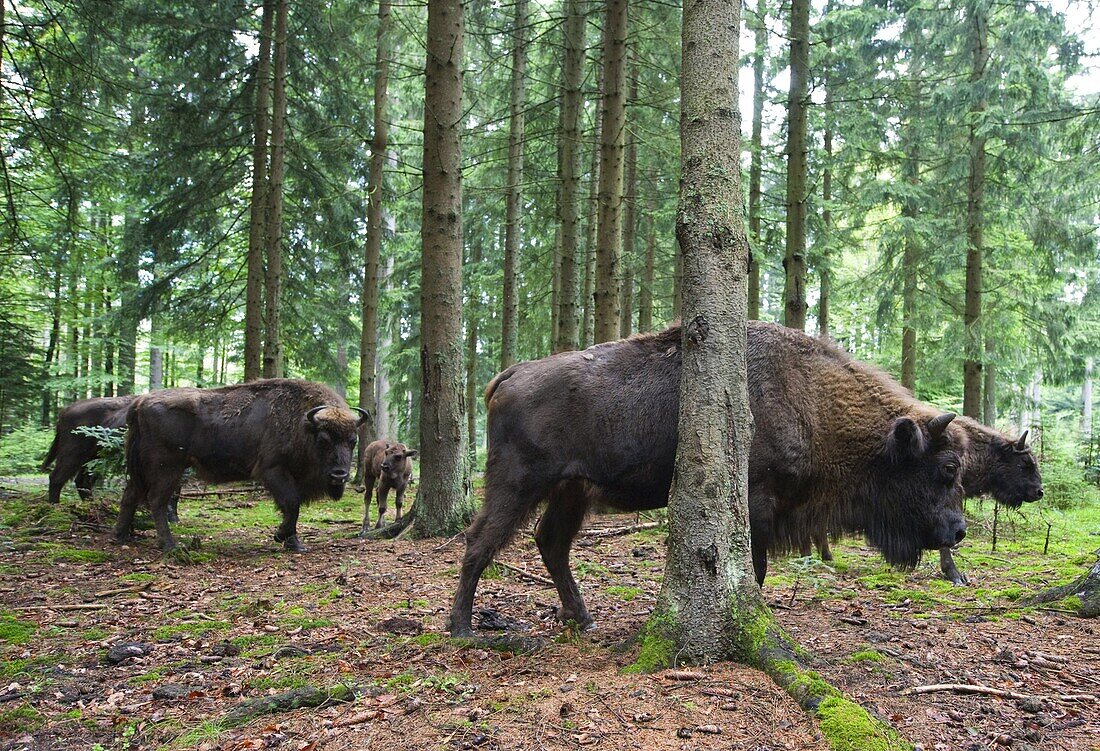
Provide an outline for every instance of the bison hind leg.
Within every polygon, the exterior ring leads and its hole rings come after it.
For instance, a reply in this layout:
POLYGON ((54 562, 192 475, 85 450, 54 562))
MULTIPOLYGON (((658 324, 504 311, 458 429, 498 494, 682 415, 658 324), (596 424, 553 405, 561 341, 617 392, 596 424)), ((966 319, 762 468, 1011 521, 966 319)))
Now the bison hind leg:
POLYGON ((499 551, 509 543, 518 529, 529 517, 548 489, 543 485, 534 483, 494 483, 490 480, 487 484, 485 502, 466 532, 467 547, 463 559, 459 581, 449 620, 449 626, 452 636, 472 636, 472 609, 477 584, 483 572, 499 551))
POLYGON ((589 507, 589 498, 582 481, 575 480, 560 484, 550 495, 546 511, 538 523, 535 537, 542 559, 556 586, 562 605, 557 617, 564 623, 573 622, 584 630, 594 626, 594 621, 587 610, 569 566, 570 550, 589 507))

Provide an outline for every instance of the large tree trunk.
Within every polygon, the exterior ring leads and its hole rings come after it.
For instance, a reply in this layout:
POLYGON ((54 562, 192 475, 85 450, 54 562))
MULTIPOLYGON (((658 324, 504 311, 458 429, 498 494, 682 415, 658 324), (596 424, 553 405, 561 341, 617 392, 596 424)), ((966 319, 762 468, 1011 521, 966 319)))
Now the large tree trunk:
MULTIPOLYGON (((917 203, 912 195, 907 195, 903 200, 901 211, 903 221, 902 275, 903 279, 902 302, 902 339, 901 384, 915 394, 916 354, 916 311, 918 276, 917 270, 918 252, 918 238, 914 225, 917 219, 917 203)), ((913 136, 914 125, 911 120, 905 127, 903 165, 903 179, 911 191, 919 184, 919 157, 916 140, 913 136)))
POLYGON ((464 15, 462 0, 435 0, 429 4, 424 122, 421 320, 421 358, 422 400, 420 414, 421 479, 416 508, 415 532, 421 536, 451 536, 461 531, 470 515, 468 457, 466 441, 466 410, 463 386, 462 300, 462 221, 460 135, 463 115, 462 94, 464 15))
POLYGON ((786 208, 786 248, 784 260, 785 277, 784 300, 784 325, 804 330, 806 314, 806 245, 807 107, 809 103, 808 85, 809 69, 809 0, 792 0, 790 28, 790 86, 788 102, 788 126, 786 208))
POLYGON ((583 0, 565 0, 564 46, 565 50, 562 99, 561 144, 559 155, 560 198, 558 207, 561 238, 559 279, 560 287, 557 336, 553 344, 553 352, 577 349, 579 344, 577 306, 578 298, 578 277, 576 265, 580 248, 580 165, 581 145, 580 116, 585 48, 585 12, 583 0))
POLYGON ((1100 617, 1100 558, 1087 572, 1071 583, 1061 586, 1048 589, 1030 599, 1026 604, 1032 605, 1055 602, 1071 597, 1077 598, 1068 605, 1076 610, 1078 616, 1084 618, 1091 618, 1100 617))
POLYGON ((969 171, 967 185, 967 208, 966 223, 967 243, 964 324, 965 328, 964 393, 963 414, 976 420, 980 419, 983 339, 982 332, 982 277, 983 255, 983 207, 986 164, 985 137, 981 132, 981 117, 987 106, 981 84, 989 56, 986 0, 972 0, 968 5, 971 40, 972 65, 970 79, 976 97, 970 109, 969 144, 969 171))
POLYGON ((263 5, 259 48, 255 74, 255 96, 253 114, 252 183, 250 202, 249 240, 247 262, 244 355, 244 381, 251 381, 260 378, 262 370, 264 256, 265 250, 265 217, 268 187, 267 162, 269 117, 268 110, 274 0, 264 0, 263 5))
POLYGON ((504 256, 504 272, 500 369, 504 370, 516 362, 518 330, 518 293, 517 289, 521 196, 524 154, 526 38, 527 34, 527 0, 516 0, 513 37, 506 200, 506 214, 504 256))
POLYGON ((263 355, 263 374, 266 378, 283 377, 283 349, 281 340, 282 252, 283 229, 282 224, 285 159, 285 144, 287 101, 286 87, 287 69, 287 40, 288 0, 277 0, 275 22, 273 104, 271 139, 270 173, 266 221, 265 328, 263 355))
POLYGON ((603 42, 603 71, 604 89, 602 99, 603 118, 601 132, 596 271, 594 298, 595 314, 594 339, 596 343, 614 340, 619 335, 620 301, 620 267, 622 251, 625 113, 626 92, 625 69, 628 7, 627 0, 607 0, 603 42))
POLYGON ((753 24, 755 40, 753 63, 754 81, 748 211, 750 252, 749 263, 748 304, 747 316, 751 319, 760 319, 760 259, 762 255, 761 227, 762 135, 762 122, 764 102, 764 70, 767 47, 766 8, 763 0, 758 0, 753 24))
POLYGON ((748 453, 753 430, 747 392, 746 323, 748 246, 741 214, 738 118, 730 103, 736 103, 737 36, 739 4, 713 0, 697 0, 684 5, 681 88, 682 177, 676 230, 684 260, 683 301, 683 373, 680 388, 679 441, 669 507, 668 555, 662 589, 643 638, 651 644, 665 642, 665 649, 643 649, 642 658, 657 657, 647 668, 671 666, 675 661, 698 665, 731 658, 759 662, 757 625, 767 623, 770 617, 753 574, 750 556, 748 514, 748 453))
MULTIPOLYGON (((825 99, 825 112, 826 124, 823 137, 824 151, 824 162, 822 180, 822 218, 823 234, 821 240, 821 248, 818 258, 820 284, 818 308, 818 332, 820 337, 827 337, 829 333, 829 307, 831 291, 830 252, 830 245, 832 230, 832 214, 831 210, 832 192, 832 158, 833 154, 831 108, 831 99, 827 88, 825 99)), ((826 79, 826 87, 830 85, 826 79)))
POLYGON ((388 144, 387 100, 388 96, 390 13, 391 5, 389 0, 380 0, 378 11, 373 110, 373 133, 368 183, 367 236, 364 251, 364 270, 361 297, 361 320, 360 365, 358 403, 369 415, 360 428, 360 458, 365 450, 365 446, 375 439, 385 437, 379 430, 375 404, 376 378, 378 355, 378 331, 379 271, 383 225, 382 209, 384 169, 388 144))

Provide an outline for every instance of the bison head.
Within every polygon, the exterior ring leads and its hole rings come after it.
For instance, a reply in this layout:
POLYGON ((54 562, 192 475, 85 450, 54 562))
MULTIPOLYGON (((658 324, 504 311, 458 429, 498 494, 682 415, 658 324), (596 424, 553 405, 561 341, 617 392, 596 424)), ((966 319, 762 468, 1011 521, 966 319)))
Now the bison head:
POLYGON ((323 405, 310 409, 305 416, 306 427, 313 437, 312 445, 314 465, 323 479, 328 495, 335 500, 340 498, 348 481, 358 435, 357 429, 367 418, 367 412, 357 408, 358 418, 350 415, 346 409, 323 405))
POLYGON ((1036 501, 1043 497, 1044 492, 1038 464, 1026 442, 1027 431, 1016 441, 995 441, 990 448, 993 455, 991 464, 988 471, 988 491, 996 501, 1012 508, 1016 508, 1023 504, 1036 501))
POLYGON ((412 467, 411 460, 418 456, 419 451, 408 449, 404 443, 389 443, 382 457, 381 466, 382 474, 390 480, 392 484, 397 484, 403 477, 407 477, 411 472, 412 467))
POLYGON ((908 417, 897 418, 891 426, 882 451, 872 466, 870 502, 865 507, 864 529, 870 543, 881 550, 890 564, 911 569, 918 563, 923 549, 937 549, 955 545, 965 537, 966 524, 962 514, 962 461, 965 436, 946 430, 956 415, 946 413, 919 423, 908 417))

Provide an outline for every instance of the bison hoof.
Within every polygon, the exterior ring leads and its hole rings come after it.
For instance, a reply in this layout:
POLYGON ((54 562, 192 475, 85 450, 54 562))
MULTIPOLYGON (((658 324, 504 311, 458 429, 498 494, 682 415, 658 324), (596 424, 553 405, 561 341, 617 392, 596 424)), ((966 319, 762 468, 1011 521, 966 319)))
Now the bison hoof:
POLYGON ((282 541, 284 549, 289 552, 300 553, 307 552, 308 549, 300 542, 296 534, 288 537, 282 541))
POLYGON ((954 576, 948 577, 953 585, 962 587, 968 585, 968 581, 966 577, 962 574, 958 574, 954 576))

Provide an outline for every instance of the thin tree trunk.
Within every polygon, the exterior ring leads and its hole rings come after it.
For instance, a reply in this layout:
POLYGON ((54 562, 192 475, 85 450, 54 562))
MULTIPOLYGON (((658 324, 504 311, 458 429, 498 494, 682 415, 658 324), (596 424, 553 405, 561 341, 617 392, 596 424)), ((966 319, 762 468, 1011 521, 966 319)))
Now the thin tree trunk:
POLYGON ((602 100, 603 116, 601 135, 596 271, 594 298, 595 314, 594 339, 596 343, 614 340, 619 335, 620 301, 620 269, 622 250, 625 114, 626 89, 625 69, 628 7, 627 0, 607 0, 603 45, 603 64, 604 88, 602 100))
POLYGON ((134 394, 136 385, 136 354, 139 319, 137 311, 137 298, 139 283, 139 257, 143 233, 140 218, 128 206, 124 219, 122 247, 117 257, 119 291, 119 332, 117 352, 117 394, 121 396, 134 394))
POLYGON ((450 536, 462 531, 471 510, 463 374, 462 305, 462 216, 460 136, 463 115, 462 92, 464 17, 462 0, 437 0, 428 5, 428 20, 423 167, 424 171, 421 270, 421 374, 420 447, 422 462, 414 533, 420 536, 450 536))
MULTIPOLYGON (((377 437, 396 437, 396 426, 391 418, 389 406, 390 392, 390 385, 388 369, 382 367, 378 372, 374 397, 376 429, 377 437)), ((393 342, 393 330, 395 323, 383 322, 379 350, 381 354, 389 351, 393 342)), ((394 269, 394 258, 391 254, 386 257, 386 268, 384 276, 380 281, 381 288, 387 291, 390 287, 390 282, 394 269)))
MULTIPOLYGON (((594 343, 595 311, 595 283, 599 205, 598 194, 600 167, 600 148, 599 135, 602 130, 602 108, 597 108, 596 121, 594 131, 596 135, 593 145, 589 184, 588 213, 586 232, 584 279, 584 292, 583 347, 594 343)), ((599 76, 598 89, 595 96, 597 100, 602 99, 603 81, 603 70, 601 65, 599 76)))
POLYGON ((655 613, 647 626, 672 642, 666 660, 700 665, 733 657, 757 663, 760 635, 753 627, 768 623, 769 613, 754 578, 750 558, 747 497, 749 448, 753 430, 747 391, 746 330, 748 247, 741 212, 738 117, 729 104, 736 101, 737 36, 739 4, 714 0, 698 0, 684 6, 681 88, 681 137, 683 166, 677 232, 684 258, 683 307, 683 374, 680 386, 679 441, 669 507, 668 553, 665 574, 655 613))
MULTIPOLYGON (((466 374, 467 435, 471 466, 476 466, 477 452, 477 417, 479 400, 477 390, 478 381, 477 374, 478 354, 477 350, 478 336, 478 310, 480 305, 475 290, 469 289, 467 294, 466 355, 465 360, 466 374)), ((481 244, 479 240, 472 243, 469 261, 472 270, 481 263, 482 257, 481 244)))
POLYGON ((76 261, 71 264, 68 289, 68 298, 71 310, 68 326, 68 342, 66 358, 71 380, 69 395, 69 403, 74 402, 80 398, 78 383, 81 376, 80 367, 80 323, 79 318, 80 308, 79 301, 80 297, 79 280, 83 275, 83 250, 74 243, 73 252, 76 261))
MULTIPOLYGON (((621 274, 622 278, 620 305, 620 325, 619 336, 624 339, 633 333, 634 275, 636 260, 636 214, 637 192, 636 176, 637 172, 637 145, 635 137, 628 129, 625 135, 626 143, 624 181, 624 195, 621 274)), ((634 106, 638 98, 637 67, 636 62, 631 62, 627 105, 628 109, 634 106)))
POLYGON ((1085 375, 1082 390, 1082 406, 1081 433, 1083 441, 1087 446, 1091 444, 1092 438, 1093 414, 1093 383, 1092 379, 1094 360, 1090 357, 1085 360, 1085 375))
POLYGON ((654 193, 651 189, 647 194, 646 211, 646 224, 647 228, 646 249, 643 270, 643 277, 640 291, 638 329, 641 332, 648 332, 653 330, 653 290, 655 274, 657 239, 655 215, 656 211, 656 198, 654 193))
POLYGON ((382 206, 383 196, 384 170, 388 145, 388 83, 390 59, 390 21, 391 3, 387 0, 381 0, 379 4, 374 85, 373 137, 371 143, 371 158, 368 184, 367 235, 364 251, 364 269, 361 296, 361 336, 358 405, 370 414, 360 427, 360 458, 371 440, 386 437, 379 430, 375 400, 378 355, 378 307, 380 291, 379 274, 383 228, 382 206))
MULTIPOLYGON (((109 397, 118 394, 115 376, 115 337, 105 334, 103 348, 103 360, 104 382, 102 396, 109 397)), ((109 288, 104 284, 101 298, 103 313, 103 321, 111 322, 112 298, 109 288)))
POLYGON ((566 16, 564 31, 565 54, 563 80, 560 159, 559 164, 560 196, 558 217, 561 235, 560 272, 560 292, 558 320, 558 335, 552 347, 555 352, 575 349, 579 346, 577 311, 578 285, 577 262, 580 246, 580 159, 582 146, 580 124, 585 46, 585 15, 584 0, 566 0, 566 16))
POLYGON ((965 329, 964 394, 963 414, 974 419, 980 419, 982 366, 982 299, 983 231, 984 218, 983 209, 985 175, 986 169, 985 136, 981 134, 980 120, 986 108, 985 96, 982 89, 984 74, 989 55, 986 0, 971 0, 967 11, 971 28, 971 42, 972 64, 970 82, 976 93, 970 112, 969 142, 969 171, 967 185, 967 213, 966 220, 967 244, 964 322, 965 329))
POLYGON ((825 125, 823 135, 824 161, 822 177, 822 222, 823 230, 818 261, 820 284, 818 308, 818 332, 820 337, 827 337, 829 333, 829 307, 831 291, 831 281, 830 262, 832 231, 832 168, 833 146, 832 104, 829 77, 827 72, 824 84, 826 88, 824 109, 825 125))
POLYGON ((748 317, 755 320, 760 318, 760 259, 762 255, 761 227, 762 167, 762 122, 764 102, 764 70, 767 47, 766 8, 763 0, 758 0, 753 24, 755 40, 753 63, 754 80, 749 190, 749 238, 750 246, 748 300, 748 317))
POLYGON ((806 308, 806 245, 807 107, 809 103, 808 85, 809 71, 809 0, 792 0, 790 28, 790 88, 788 102, 788 126, 786 208, 786 250, 784 260, 785 279, 784 298, 784 325, 801 330, 805 328, 806 308))
POLYGON ((281 338, 282 254, 283 227, 282 228, 287 100, 286 88, 287 68, 287 43, 288 0, 276 0, 275 33, 273 58, 274 70, 270 171, 266 221, 265 328, 263 355, 263 374, 266 378, 283 377, 283 350, 281 338))
POLYGON ((244 357, 244 381, 250 381, 260 378, 262 372, 263 302, 265 235, 265 216, 268 190, 267 157, 269 117, 268 108, 274 0, 264 0, 263 5, 259 48, 255 76, 255 97, 253 113, 252 186, 250 201, 249 241, 247 263, 244 357))
POLYGON ((982 393, 983 410, 982 421, 986 426, 994 427, 997 420, 996 385, 996 369, 994 361, 994 341, 987 333, 984 346, 985 352, 984 381, 982 393))
POLYGON ((46 352, 43 361, 40 423, 44 428, 53 425, 53 412, 55 407, 56 395, 50 384, 53 377, 52 369, 57 356, 60 340, 61 298, 61 284, 62 264, 58 261, 53 278, 53 300, 51 306, 51 322, 46 352))
POLYGON ((506 200, 506 210, 501 348, 501 371, 507 368, 516 362, 518 329, 518 251, 520 240, 520 227, 521 187, 523 176, 525 83, 527 20, 527 0, 516 0, 513 36, 506 200))
MULTIPOLYGON (((902 345, 901 384, 915 394, 916 354, 916 308, 918 283, 917 262, 919 250, 917 233, 914 227, 917 216, 917 203, 910 194, 903 201, 901 212, 903 220, 902 276, 903 280, 902 309, 902 345)), ((911 121, 906 127, 904 152, 903 177, 910 190, 914 190, 919 182, 917 143, 912 134, 913 125, 911 121)))

